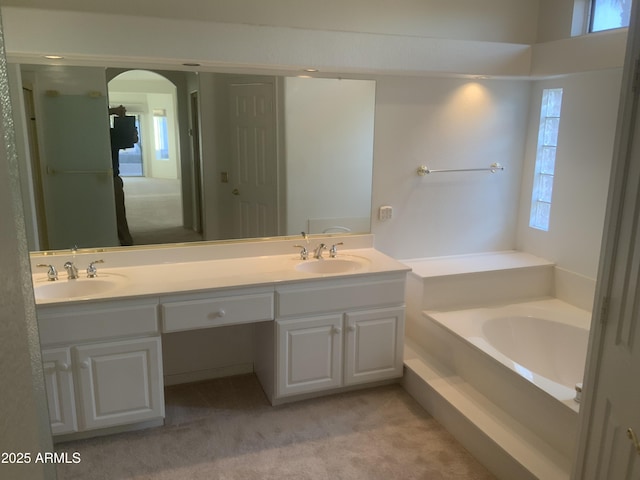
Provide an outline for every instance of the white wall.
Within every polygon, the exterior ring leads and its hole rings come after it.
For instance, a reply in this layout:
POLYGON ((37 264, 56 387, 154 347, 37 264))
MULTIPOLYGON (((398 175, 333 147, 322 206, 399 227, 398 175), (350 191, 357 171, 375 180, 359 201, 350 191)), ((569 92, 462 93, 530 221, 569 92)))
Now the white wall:
MULTIPOLYGON (((526 15, 525 23, 502 15, 504 5, 514 3, 506 0, 484 0, 467 10, 459 8, 460 2, 450 2, 413 17, 440 27, 430 27, 428 35, 365 33, 355 31, 281 27, 182 19, 178 16, 169 18, 148 17, 133 15, 108 15, 2 7, 3 15, 6 19, 7 53, 10 60, 19 63, 43 62, 42 54, 51 51, 65 55, 67 61, 88 61, 103 65, 162 68, 172 65, 182 68, 182 62, 198 62, 200 71, 223 71, 237 73, 297 73, 311 65, 326 73, 412 72, 417 73, 442 72, 463 74, 528 75, 531 47, 526 43, 487 41, 485 36, 504 29, 525 32, 530 24, 535 24, 536 15, 526 15), (429 33, 450 28, 460 36, 463 32, 472 32, 478 39, 440 38, 429 33), (113 35, 113 25, 118 25, 118 35, 113 35)), ((381 18, 393 18, 396 4, 389 3, 387 8, 378 12, 381 18)), ((344 10, 334 3, 331 13, 341 17, 344 10)), ((528 0, 519 0, 518 4, 529 4, 528 0)), ((282 16, 284 22, 289 18, 286 14, 282 16)))
MULTIPOLYGON (((242 24, 278 26, 323 30, 453 38, 520 43, 532 43, 535 38, 538 0, 458 0, 454 2, 438 0, 395 0, 391 2, 364 0, 324 0, 320 2, 312 0, 189 0, 178 2, 172 0, 136 0, 135 9, 140 12, 153 12, 153 16, 176 19, 187 19, 242 24)), ((3 5, 10 6, 66 9, 77 11, 89 11, 116 14, 132 10, 130 0, 112 0, 108 2, 87 2, 83 0, 57 0, 55 7, 50 0, 3 0, 3 5)))
POLYGON ((375 128, 372 231, 375 235, 376 247, 397 258, 407 258, 458 254, 514 248, 519 188, 530 86, 526 81, 472 80, 444 78, 399 78, 383 77, 378 79, 375 128), (484 172, 442 173, 420 177, 415 173, 419 165, 424 164, 433 169, 488 167, 493 161, 505 165, 505 171, 493 174, 484 172), (377 208, 382 205, 391 205, 394 209, 393 219, 386 221, 377 220, 377 208))
POLYGON ((521 205, 518 226, 518 248, 554 261, 560 267, 592 279, 596 277, 613 149, 622 71, 618 68, 535 82, 532 91, 521 198, 521 205), (541 97, 543 88, 564 88, 558 143, 550 225, 548 233, 528 227, 541 97))
MULTIPOLYGON (((36 317, 18 175, 18 167, 15 150, 4 145, 0 149, 0 267, 3 277, 0 289, 0 363, 3 367, 0 371, 0 409, 2 420, 0 440, 0 452, 31 452, 32 458, 39 452, 53 451, 47 408, 36 317)), ((55 465, 32 462, 28 464, 17 464, 5 463, 0 466, 0 477, 21 480, 55 479, 55 465)), ((4 139, 14 137, 8 92, 2 87, 0 136, 4 139)), ((0 77, 7 79, 6 65, 3 61, 0 65, 0 77)), ((0 27, 0 49, 4 46, 0 27)))
POLYGON ((332 224, 358 230, 356 225, 340 219, 351 218, 369 218, 370 212, 374 128, 375 82, 362 80, 311 79, 287 77, 284 82, 284 113, 285 135, 287 219, 287 234, 297 234, 302 231, 318 233, 309 228, 308 220, 322 218, 337 219, 332 224), (326 185, 331 185, 331 189, 327 192, 326 185))

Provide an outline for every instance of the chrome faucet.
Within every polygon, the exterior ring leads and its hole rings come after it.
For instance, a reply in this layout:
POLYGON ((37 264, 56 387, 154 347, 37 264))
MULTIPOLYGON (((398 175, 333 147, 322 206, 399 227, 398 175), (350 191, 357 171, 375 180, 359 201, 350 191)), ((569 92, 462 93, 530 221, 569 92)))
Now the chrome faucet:
POLYGON ((340 243, 333 244, 331 248, 330 249, 330 256, 331 258, 335 258, 337 255, 337 246, 339 246, 343 245, 343 242, 338 242, 340 243))
POLYGON ((97 267, 94 265, 97 263, 104 263, 104 260, 97 260, 90 262, 90 263, 86 270, 88 279, 89 278, 95 278, 97 275, 97 267))
POLYGON ((314 250, 313 257, 316 259, 322 259, 322 252, 327 248, 325 244, 324 243, 320 243, 314 250))
POLYGON ((49 281, 53 281, 58 280, 58 273, 56 269, 53 265, 45 264, 38 264, 35 266, 39 267, 43 267, 48 268, 47 277, 49 281))
POLYGON ((295 245, 292 247, 296 248, 300 248, 300 259, 303 260, 307 260, 308 258, 308 251, 306 247, 301 245, 295 245))
POLYGON ((78 278, 78 270, 74 263, 70 261, 67 261, 64 265, 65 270, 67 271, 68 277, 69 280, 78 278))

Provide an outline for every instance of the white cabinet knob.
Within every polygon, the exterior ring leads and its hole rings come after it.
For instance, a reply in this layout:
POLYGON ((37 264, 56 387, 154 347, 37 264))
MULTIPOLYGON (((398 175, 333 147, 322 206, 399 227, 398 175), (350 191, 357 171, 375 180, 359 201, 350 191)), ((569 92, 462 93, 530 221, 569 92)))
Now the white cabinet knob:
POLYGON ((216 311, 212 313, 211 312, 210 318, 214 319, 217 318, 221 318, 225 316, 226 315, 226 311, 224 309, 220 309, 216 311))
POLYGON ((355 326, 351 325, 347 327, 347 330, 350 332, 354 332, 356 330, 355 326))
POLYGON ((61 371, 68 371, 70 370, 70 366, 69 364, 65 362, 62 362, 58 364, 58 369, 61 371))
POLYGON ((340 334, 342 331, 342 329, 338 327, 334 327, 333 332, 335 334, 340 334))
POLYGON ((88 360, 86 360, 81 363, 81 368, 84 369, 88 369, 90 366, 90 361, 88 360))

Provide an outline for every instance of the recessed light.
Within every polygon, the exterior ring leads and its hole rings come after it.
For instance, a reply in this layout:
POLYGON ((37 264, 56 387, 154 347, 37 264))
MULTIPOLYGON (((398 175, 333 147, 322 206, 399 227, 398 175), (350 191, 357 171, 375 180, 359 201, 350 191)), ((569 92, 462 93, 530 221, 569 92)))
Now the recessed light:
POLYGON ((44 58, 54 60, 64 59, 64 57, 59 55, 44 55, 44 58))
POLYGON ((304 71, 310 73, 315 73, 319 71, 318 69, 312 68, 307 68, 302 71, 304 71))

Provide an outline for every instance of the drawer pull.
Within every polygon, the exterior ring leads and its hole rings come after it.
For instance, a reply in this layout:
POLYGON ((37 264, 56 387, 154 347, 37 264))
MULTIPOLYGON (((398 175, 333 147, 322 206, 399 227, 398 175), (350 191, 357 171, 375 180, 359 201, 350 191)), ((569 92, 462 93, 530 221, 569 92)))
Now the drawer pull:
POLYGON ((214 319, 217 318, 221 318, 225 316, 226 315, 226 311, 224 309, 220 309, 215 312, 213 312, 210 316, 210 318, 214 319))

